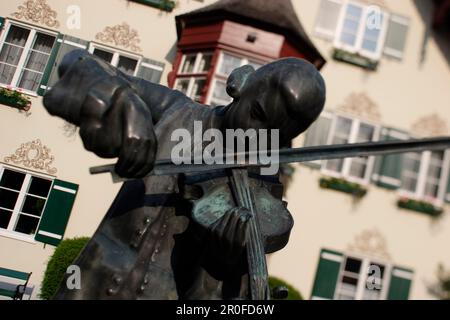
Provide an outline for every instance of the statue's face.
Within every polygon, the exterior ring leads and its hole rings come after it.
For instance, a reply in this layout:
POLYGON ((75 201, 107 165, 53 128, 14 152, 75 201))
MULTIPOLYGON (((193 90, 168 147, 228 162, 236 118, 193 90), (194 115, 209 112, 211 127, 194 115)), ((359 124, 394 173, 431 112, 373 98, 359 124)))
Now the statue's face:
POLYGON ((280 139, 280 146, 282 146, 299 134, 299 122, 293 117, 289 115, 287 105, 290 99, 286 97, 286 93, 267 81, 253 81, 246 85, 240 97, 234 100, 227 112, 224 124, 225 128, 230 129, 241 129, 245 130, 253 128, 257 130, 262 129, 279 129, 280 139))

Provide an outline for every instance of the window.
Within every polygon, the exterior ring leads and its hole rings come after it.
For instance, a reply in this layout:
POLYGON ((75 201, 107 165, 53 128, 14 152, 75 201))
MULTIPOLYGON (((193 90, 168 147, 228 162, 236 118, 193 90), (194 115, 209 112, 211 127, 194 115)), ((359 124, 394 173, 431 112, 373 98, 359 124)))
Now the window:
POLYGON ((134 76, 136 75, 139 62, 140 58, 137 56, 133 56, 129 54, 123 52, 115 51, 112 49, 107 48, 96 45, 92 45, 90 51, 93 54, 97 56, 103 60, 109 63, 123 72, 129 75, 134 76))
POLYGON ((209 104, 212 106, 222 105, 226 105, 230 103, 232 99, 226 92, 226 82, 228 77, 234 69, 244 65, 250 65, 255 68, 255 70, 262 66, 264 64, 244 57, 235 56, 225 52, 221 52, 217 69, 216 73, 213 80, 213 85, 209 95, 209 104))
POLYGON ((349 52, 356 53, 374 59, 379 59, 382 49, 382 45, 386 30, 386 14, 375 7, 360 5, 356 3, 348 2, 344 7, 338 25, 334 44, 338 48, 344 49, 349 52))
POLYGON ((381 300, 386 298, 387 291, 386 274, 387 267, 385 265, 372 261, 368 258, 363 259, 347 256, 342 264, 334 298, 337 300, 381 300))
POLYGON ((413 278, 413 270, 405 268, 383 263, 369 257, 358 257, 352 254, 348 255, 337 251, 326 249, 322 249, 320 255, 311 296, 312 299, 369 300, 408 300, 413 278))
POLYGON ((404 195, 414 198, 432 202, 442 202, 446 191, 447 183, 444 181, 448 174, 448 165, 443 165, 449 163, 445 152, 441 151, 427 151, 422 153, 408 153, 403 156, 401 180, 401 190, 404 195))
POLYGON ((315 26, 315 34, 320 37, 333 41, 336 48, 341 49, 347 52, 355 53, 373 60, 379 60, 383 52, 386 55, 401 59, 405 48, 406 38, 408 30, 409 20, 403 17, 383 11, 380 7, 368 5, 356 1, 340 0, 322 0, 320 4, 315 26))
MULTIPOLYGON (((328 137, 328 144, 337 144, 358 143, 378 140, 379 129, 377 126, 363 122, 358 119, 353 119, 349 117, 338 115, 336 115, 331 126, 330 133, 328 137)), ((322 167, 325 173, 334 176, 343 177, 351 181, 365 184, 369 182, 370 175, 373 167, 374 157, 362 157, 360 158, 350 158, 331 160, 327 160, 322 167)))
POLYGON ((175 89, 180 91, 195 101, 201 102, 203 90, 206 83, 206 77, 208 72, 211 67, 212 53, 208 52, 202 52, 198 53, 194 53, 183 55, 181 66, 178 75, 180 77, 176 80, 175 89))
POLYGON ((54 45, 56 40, 56 35, 39 29, 31 28, 21 24, 7 22, 0 43, 1 50, 0 53, 0 84, 22 89, 27 93, 36 93, 40 84, 54 45))
POLYGON ((0 228, 8 231, 26 235, 35 235, 52 185, 52 179, 34 175, 5 167, 0 167, 0 228))

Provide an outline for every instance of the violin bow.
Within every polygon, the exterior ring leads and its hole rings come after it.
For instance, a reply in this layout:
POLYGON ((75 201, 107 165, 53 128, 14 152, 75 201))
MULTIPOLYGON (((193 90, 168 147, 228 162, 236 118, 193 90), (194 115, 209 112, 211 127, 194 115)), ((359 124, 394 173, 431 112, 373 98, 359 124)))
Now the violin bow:
MULTIPOLYGON (((305 147, 299 148, 289 148, 277 150, 270 150, 272 160, 271 164, 279 164, 308 162, 318 160, 325 160, 338 159, 352 157, 364 157, 414 152, 445 150, 450 148, 450 137, 439 137, 433 138, 373 142, 305 147), (279 156, 274 157, 275 153, 279 156)), ((267 156, 267 151, 250 151, 241 153, 225 154, 222 163, 206 164, 207 163, 197 164, 192 161, 185 162, 178 165, 174 163, 171 159, 160 160, 156 160, 152 171, 146 176, 157 175, 166 175, 182 173, 204 173, 224 169, 230 169, 267 166, 267 164, 262 164, 259 159, 260 154, 267 156), (256 163, 246 161, 237 163, 233 161, 228 162, 227 159, 252 159, 253 156, 257 160, 256 163)), ((121 182, 129 179, 117 175, 114 170, 115 164, 109 164, 89 168, 91 174, 110 173, 114 182, 121 182)))

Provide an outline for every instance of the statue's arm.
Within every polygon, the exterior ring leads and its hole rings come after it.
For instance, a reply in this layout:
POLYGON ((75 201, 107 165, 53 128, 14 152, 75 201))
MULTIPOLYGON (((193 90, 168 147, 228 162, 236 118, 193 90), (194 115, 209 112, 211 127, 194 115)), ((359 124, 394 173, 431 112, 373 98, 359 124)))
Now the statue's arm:
POLYGON ((58 116, 80 127, 80 135, 86 149, 104 158, 117 158, 116 171, 119 175, 132 178, 144 176, 153 168, 157 147, 157 142, 153 126, 160 118, 165 109, 176 103, 188 98, 176 91, 143 80, 128 76, 109 64, 83 50, 76 50, 67 54, 63 59, 58 69, 60 79, 44 96, 44 105, 50 114, 58 116))

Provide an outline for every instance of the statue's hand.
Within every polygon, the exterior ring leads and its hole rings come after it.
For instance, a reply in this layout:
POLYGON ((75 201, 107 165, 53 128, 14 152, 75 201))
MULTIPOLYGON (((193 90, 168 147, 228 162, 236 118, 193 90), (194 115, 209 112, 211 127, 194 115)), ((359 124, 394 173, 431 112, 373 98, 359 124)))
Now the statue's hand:
MULTIPOLYGON (((143 177, 152 170, 155 159, 157 147, 157 140, 153 128, 151 113, 143 101, 130 87, 124 86, 118 87, 111 96, 109 90, 101 90, 104 85, 100 84, 89 92, 82 108, 80 126, 80 135, 86 149, 91 151, 102 157, 119 157, 115 169, 120 176, 130 178, 143 177)), ((105 86, 114 85, 114 80, 109 79, 105 86)))
POLYGON ((246 245, 248 234, 248 222, 251 216, 251 214, 247 208, 237 207, 230 210, 211 226, 210 231, 210 245, 211 251, 216 257, 220 261, 224 264, 229 266, 233 266, 239 263, 242 259, 242 255, 246 245))
POLYGON ((116 69, 95 57, 81 50, 75 50, 65 56, 59 70, 61 78, 44 97, 44 105, 49 112, 79 126, 82 140, 86 149, 104 158, 118 158, 115 171, 121 176, 129 178, 144 177, 153 167, 157 147, 157 143, 154 131, 151 112, 145 103, 133 89, 130 82, 116 69))

